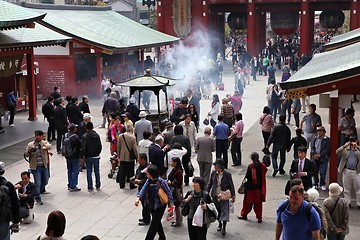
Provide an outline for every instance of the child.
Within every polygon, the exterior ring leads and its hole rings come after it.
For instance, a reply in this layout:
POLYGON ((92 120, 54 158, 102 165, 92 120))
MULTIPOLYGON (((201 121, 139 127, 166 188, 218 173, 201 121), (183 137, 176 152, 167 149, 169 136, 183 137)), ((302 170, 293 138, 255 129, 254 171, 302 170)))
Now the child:
POLYGON ((297 128, 296 131, 296 136, 291 139, 288 147, 287 152, 289 152, 293 144, 294 144, 294 159, 297 159, 298 157, 298 151, 297 151, 300 146, 307 146, 307 142, 305 138, 302 135, 302 130, 301 128, 297 128))

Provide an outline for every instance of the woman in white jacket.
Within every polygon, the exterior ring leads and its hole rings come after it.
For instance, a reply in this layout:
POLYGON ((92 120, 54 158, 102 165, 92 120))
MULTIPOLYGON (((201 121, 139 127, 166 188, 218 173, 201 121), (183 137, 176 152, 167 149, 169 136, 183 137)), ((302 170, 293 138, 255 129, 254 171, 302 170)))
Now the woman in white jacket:
POLYGON ((208 115, 210 118, 210 123, 212 127, 215 127, 216 123, 217 125, 217 120, 218 116, 220 113, 220 107, 219 96, 216 94, 213 95, 213 100, 211 104, 211 108, 209 112, 208 111, 208 115))

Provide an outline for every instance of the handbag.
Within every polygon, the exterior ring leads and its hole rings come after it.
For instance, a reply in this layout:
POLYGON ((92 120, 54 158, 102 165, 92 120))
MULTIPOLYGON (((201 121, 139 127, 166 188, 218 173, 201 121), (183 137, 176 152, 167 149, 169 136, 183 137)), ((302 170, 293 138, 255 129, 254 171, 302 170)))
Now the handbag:
POLYGON ((160 182, 158 182, 159 189, 158 192, 159 199, 162 204, 167 204, 169 201, 168 197, 164 190, 163 189, 160 184, 160 182))
POLYGON ((232 197, 231 194, 230 190, 229 189, 225 191, 221 191, 220 189, 220 194, 218 195, 218 199, 221 201, 226 201, 230 199, 232 197))
POLYGON ((241 194, 245 194, 246 186, 245 188, 246 181, 247 183, 247 179, 245 176, 238 190, 238 193, 241 194))
POLYGON ((208 117, 204 119, 203 122, 204 125, 209 125, 209 121, 208 117))
POLYGON ((270 161, 270 156, 268 155, 264 155, 262 161, 265 165, 267 167, 269 167, 271 162, 270 161))
POLYGON ((194 173, 194 168, 191 162, 191 160, 188 164, 188 171, 187 176, 189 177, 193 177, 194 173))
POLYGON ((125 139, 125 138, 124 134, 122 134, 126 147, 129 152, 130 158, 129 156, 130 159, 128 160, 135 160, 136 158, 136 156, 132 148, 131 150, 130 150, 125 139))

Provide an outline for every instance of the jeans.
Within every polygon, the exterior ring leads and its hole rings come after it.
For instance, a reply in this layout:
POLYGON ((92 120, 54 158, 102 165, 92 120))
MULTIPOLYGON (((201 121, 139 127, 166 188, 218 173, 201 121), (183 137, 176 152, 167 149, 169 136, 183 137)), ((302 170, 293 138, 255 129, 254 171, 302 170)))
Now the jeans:
POLYGON ((241 149, 241 143, 243 139, 244 138, 237 138, 235 137, 231 145, 231 150, 232 160, 234 165, 241 165, 242 158, 241 149))
POLYGON ((145 240, 153 240, 155 237, 157 232, 159 236, 159 240, 164 240, 166 239, 165 235, 161 222, 166 206, 165 205, 157 209, 150 209, 151 214, 152 218, 145 240))
POLYGON ((5 222, 7 223, 1 223, 0 226, 0 239, 3 240, 10 240, 10 228, 9 230, 10 225, 9 222, 5 222))
POLYGON ((325 182, 326 178, 326 174, 328 165, 328 161, 324 162, 315 161, 316 169, 317 171, 314 176, 314 186, 318 186, 319 182, 319 173, 320 175, 320 186, 325 186, 326 184, 325 182))
POLYGON ((145 201, 142 200, 141 202, 142 204, 142 218, 145 223, 150 223, 151 219, 150 210, 148 207, 148 206, 145 205, 145 201))
POLYGON ((206 225, 205 226, 205 223, 203 227, 197 227, 192 225, 192 223, 193 219, 189 219, 189 217, 187 221, 188 223, 188 229, 189 239, 192 240, 206 240, 207 232, 208 229, 206 225))
POLYGON ((339 235, 327 234, 327 236, 328 240, 344 240, 346 236, 347 235, 339 235))
POLYGON ((228 140, 226 139, 216 139, 216 158, 222 158, 224 160, 225 164, 225 169, 229 168, 228 167, 228 152, 227 154, 228 148, 228 140))
POLYGON ((100 157, 89 157, 91 158, 86 158, 85 160, 87 172, 87 176, 88 190, 93 190, 92 169, 93 170, 94 168, 95 178, 95 182, 96 188, 100 188, 101 184, 100 179, 100 174, 99 165, 100 157))
POLYGON ((286 116, 286 112, 288 116, 287 118, 287 122, 290 123, 291 117, 291 110, 292 100, 286 100, 284 105, 283 106, 281 110, 281 115, 282 115, 286 116))
POLYGON ((272 157, 272 163, 274 171, 279 171, 277 170, 284 171, 284 167, 286 158, 286 148, 283 147, 275 144, 273 144, 272 157), (278 168, 277 160, 278 154, 280 151, 280 165, 278 168))
POLYGON ((68 159, 66 160, 67 164, 67 168, 68 182, 68 188, 75 188, 78 184, 79 166, 79 159, 68 159))
POLYGON ((35 194, 34 199, 41 199, 41 198, 40 194, 42 189, 45 189, 45 186, 48 184, 49 174, 48 168, 46 168, 43 166, 39 166, 35 169, 37 170, 31 170, 32 175, 33 174, 35 186, 36 186, 36 190, 35 194))
POLYGON ((299 124, 300 122, 299 117, 299 113, 294 113, 295 126, 299 128, 299 124))

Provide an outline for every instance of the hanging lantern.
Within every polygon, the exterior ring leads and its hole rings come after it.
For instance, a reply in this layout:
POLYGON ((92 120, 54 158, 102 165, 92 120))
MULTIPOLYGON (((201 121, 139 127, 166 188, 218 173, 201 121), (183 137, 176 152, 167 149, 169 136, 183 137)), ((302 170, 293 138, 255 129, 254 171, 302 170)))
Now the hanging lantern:
POLYGON ((274 33, 278 35, 290 35, 295 32, 298 28, 299 24, 299 14, 298 12, 294 12, 282 13, 272 12, 270 16, 270 21, 271 27, 274 33))
POLYGON ((246 30, 247 26, 246 19, 246 13, 230 13, 227 20, 228 24, 230 29, 236 31, 241 31, 239 32, 246 30))
POLYGON ((320 15, 320 25, 324 28, 329 32, 334 32, 343 25, 345 18, 345 16, 343 12, 341 11, 322 11, 320 15))

